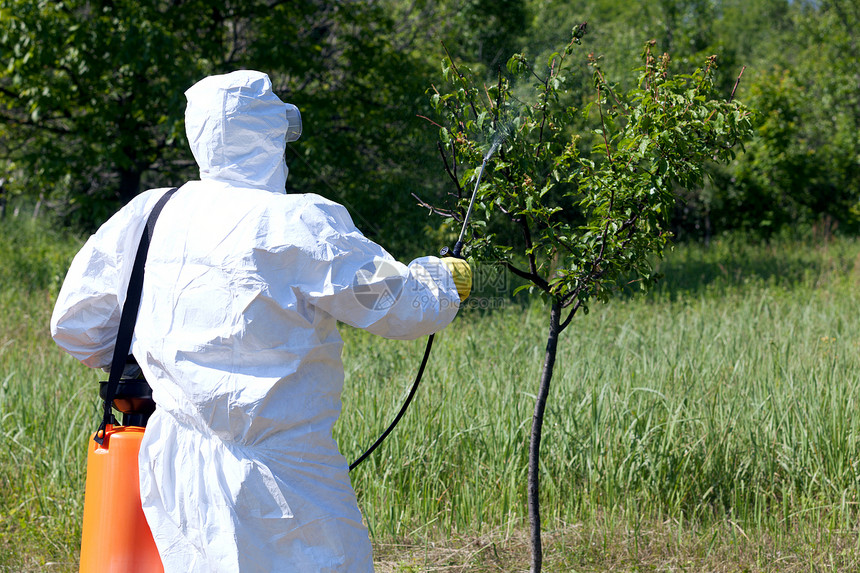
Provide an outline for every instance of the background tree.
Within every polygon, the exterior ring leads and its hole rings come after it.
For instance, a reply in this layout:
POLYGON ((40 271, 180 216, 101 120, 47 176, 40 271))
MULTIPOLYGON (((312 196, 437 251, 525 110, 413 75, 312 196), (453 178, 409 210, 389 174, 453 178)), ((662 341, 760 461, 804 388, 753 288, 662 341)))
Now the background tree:
POLYGON ((419 116, 431 112, 423 93, 442 52, 440 39, 486 54, 521 30, 519 2, 507 1, 503 11, 487 0, 453 0, 435 3, 410 3, 382 0, 328 3, 317 0, 121 0, 48 2, 43 0, 0 0, 0 51, 10 57, 0 73, 0 155, 10 194, 41 196, 68 221, 94 227, 145 187, 177 184, 197 174, 183 133, 184 90, 206 75, 245 67, 268 71, 279 95, 301 107, 306 127, 302 140, 288 149, 291 191, 315 192, 347 204, 363 231, 402 252, 422 248, 412 244, 415 229, 426 225, 423 213, 415 209, 410 192, 418 188, 438 188, 442 179, 420 158, 434 152, 434 133, 419 116), (496 16, 479 18, 487 9, 496 16))
POLYGON ((191 55, 198 48, 210 53, 217 43, 188 25, 187 11, 180 11, 170 19, 152 3, 72 2, 41 2, 5 0, 0 4, 0 51, 10 56, 0 78, 0 147, 11 190, 63 197, 95 220, 103 219, 110 211, 100 200, 112 195, 127 201, 139 191, 142 174, 154 165, 169 163, 178 156, 172 144, 181 129, 181 113, 170 112, 178 107, 183 92, 176 87, 201 73, 198 63, 191 55), (189 41, 196 49, 189 51, 189 41))
POLYGON ((715 73, 715 83, 724 92, 731 89, 739 68, 747 66, 737 96, 767 112, 747 150, 726 166, 711 164, 707 168, 712 178, 700 187, 680 192, 674 211, 672 227, 679 239, 705 239, 716 233, 741 229, 765 238, 779 232, 796 232, 815 227, 853 233, 857 230, 858 176, 856 169, 857 143, 857 99, 860 71, 855 34, 859 12, 853 3, 840 0, 821 2, 791 2, 787 0, 722 0, 710 3, 682 0, 652 3, 600 0, 596 2, 529 2, 535 19, 525 53, 539 60, 546 57, 564 29, 586 19, 594 33, 587 42, 602 59, 607 76, 619 78, 619 88, 631 87, 621 73, 632 66, 633 46, 643 38, 656 38, 664 50, 670 40, 674 63, 687 66, 716 54, 722 66, 715 73))
POLYGON ((762 111, 763 120, 749 149, 730 170, 733 186, 722 198, 720 227, 741 213, 741 224, 766 236, 793 225, 816 226, 826 234, 838 228, 855 234, 860 224, 858 205, 860 198, 860 128, 860 59, 856 31, 860 21, 860 12, 855 3, 832 1, 814 5, 801 4, 792 15, 791 26, 794 31, 793 47, 774 57, 773 64, 757 75, 749 86, 750 103, 762 111))
MULTIPOLYGON (((402 255, 418 254, 437 226, 415 207, 410 193, 437 193, 444 182, 425 159, 435 153, 434 130, 418 117, 431 111, 422 95, 444 51, 443 43, 487 82, 493 82, 500 64, 516 51, 535 61, 545 60, 569 28, 586 19, 594 32, 585 41, 621 90, 633 87, 624 72, 637 64, 633 55, 643 39, 653 38, 672 51, 675 64, 692 68, 708 56, 716 54, 722 64, 713 77, 722 92, 730 90, 741 65, 748 66, 737 96, 768 112, 748 150, 727 166, 710 165, 711 181, 679 194, 671 224, 679 238, 701 238, 740 227, 765 237, 782 230, 822 227, 853 233, 857 227, 858 179, 858 98, 857 8, 848 1, 794 2, 787 0, 663 0, 651 4, 631 1, 444 0, 437 2, 374 0, 328 3, 317 0, 0 0, 0 50, 6 58, 0 70, 0 157, 7 196, 26 195, 63 214, 66 221, 93 227, 144 187, 176 184, 197 175, 182 132, 183 91, 200 77, 244 67, 268 71, 279 93, 302 108, 307 128, 303 138, 288 150, 291 191, 317 192, 347 204, 362 230, 402 255)), ((581 107, 594 96, 582 86, 569 87, 581 107)), ((591 145, 586 131, 581 145, 591 145)))

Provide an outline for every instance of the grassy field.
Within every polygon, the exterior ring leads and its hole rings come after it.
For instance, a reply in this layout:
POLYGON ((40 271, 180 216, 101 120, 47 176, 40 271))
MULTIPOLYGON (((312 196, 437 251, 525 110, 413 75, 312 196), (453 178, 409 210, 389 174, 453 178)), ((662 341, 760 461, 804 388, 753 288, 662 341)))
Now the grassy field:
MULTIPOLYGON (((577 318, 563 336, 544 432, 542 489, 547 571, 855 571, 860 569, 860 416, 858 410, 860 383, 860 242, 844 239, 827 242, 781 241, 765 246, 729 240, 677 249, 661 266, 667 278, 654 293, 621 299, 577 318)), ((515 571, 527 569, 525 486, 527 437, 546 332, 546 312, 542 307, 475 298, 476 306, 504 306, 492 312, 471 308, 438 337, 423 384, 409 413, 383 447, 352 474, 373 537, 379 571, 515 571)), ((83 498, 85 442, 99 419, 95 382, 100 378, 55 348, 46 330, 53 298, 76 241, 23 224, 0 226, 0 571, 75 571, 83 498)), ((352 460, 386 426, 404 398, 423 350, 423 342, 386 341, 344 328, 347 380, 337 438, 345 455, 352 460)))

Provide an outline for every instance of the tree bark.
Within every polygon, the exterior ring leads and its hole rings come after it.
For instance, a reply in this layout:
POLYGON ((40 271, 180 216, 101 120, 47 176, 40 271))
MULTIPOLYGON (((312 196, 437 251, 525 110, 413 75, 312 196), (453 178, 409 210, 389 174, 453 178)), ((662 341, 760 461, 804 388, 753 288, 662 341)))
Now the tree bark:
POLYGON ((134 167, 129 168, 121 168, 119 172, 120 173, 119 196, 120 201, 124 205, 128 203, 140 192, 140 188, 142 171, 134 167))
POLYGON ((540 503, 539 495, 540 447, 543 419, 556 357, 558 338, 560 333, 561 303, 554 300, 550 315, 550 325, 543 368, 533 416, 529 454, 528 493, 528 501, 531 536, 530 540, 532 557, 531 573, 540 573, 542 566, 542 553, 540 503))

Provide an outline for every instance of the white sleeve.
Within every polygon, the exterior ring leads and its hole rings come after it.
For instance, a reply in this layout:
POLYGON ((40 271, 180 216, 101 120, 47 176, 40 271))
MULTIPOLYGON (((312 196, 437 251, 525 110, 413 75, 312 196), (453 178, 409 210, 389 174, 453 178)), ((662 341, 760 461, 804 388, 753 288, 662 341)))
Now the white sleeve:
POLYGON ((154 190, 140 195, 109 219, 85 244, 75 257, 66 275, 51 317, 51 334, 57 344, 87 366, 94 368, 104 368, 110 366, 122 308, 140 237, 149 211, 161 195, 154 190))
POLYGON ((453 278, 439 258, 431 256, 419 258, 406 265, 397 261, 380 246, 363 236, 354 225, 345 208, 337 204, 331 204, 321 213, 309 214, 315 235, 326 243, 327 260, 317 260, 318 272, 313 274, 325 278, 305 291, 311 303, 345 323, 387 338, 402 339, 413 339, 434 333, 446 327, 454 318, 459 308, 460 300, 453 278), (322 215, 326 221, 313 221, 322 215))

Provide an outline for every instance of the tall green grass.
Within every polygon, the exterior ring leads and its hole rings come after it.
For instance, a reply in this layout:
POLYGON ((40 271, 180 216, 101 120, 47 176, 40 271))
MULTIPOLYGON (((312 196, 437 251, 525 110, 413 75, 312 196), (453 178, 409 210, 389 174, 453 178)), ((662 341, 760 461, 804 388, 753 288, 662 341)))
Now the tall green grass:
POLYGON ((74 569, 82 512, 87 432, 91 430, 96 401, 93 392, 93 374, 62 353, 53 343, 49 334, 49 323, 53 302, 71 258, 82 242, 76 238, 55 230, 44 220, 8 218, 0 221, 0 570, 18 571, 51 568, 74 569))
MULTIPOLYGON (((666 519, 706 528, 719 524, 759 532, 784 550, 799 541, 826 547, 828 540, 854 539, 848 560, 857 566, 858 496, 860 489, 860 358, 860 292, 860 245, 851 239, 819 244, 788 242, 759 246, 728 239, 706 248, 689 244, 677 250, 660 266, 666 277, 656 292, 607 305, 577 318, 563 337, 544 430, 542 474, 543 513, 550 530, 571 523, 594 523, 616 515, 623 531, 666 519)), ((427 534, 441 537, 503 528, 506 534, 524 525, 526 453, 533 403, 547 330, 547 310, 539 306, 511 307, 502 312, 465 314, 438 338, 427 379, 409 416, 380 454, 358 469, 353 480, 375 535, 408 539, 427 534)), ((349 331, 346 360, 350 367, 339 439, 345 450, 357 452, 396 410, 418 360, 421 346, 375 339, 349 331)))
MULTIPOLYGON (((860 470, 860 418, 857 414, 860 329, 855 317, 860 298, 851 279, 834 277, 834 282, 818 288, 755 288, 720 296, 685 297, 677 301, 634 300, 595 311, 579 320, 563 341, 547 418, 543 449, 544 512, 550 520, 572 521, 591 517, 600 509, 635 506, 638 512, 707 520, 729 516, 757 526, 775 527, 798 516, 826 518, 833 527, 854 529, 860 470)), ((524 519, 526 446, 545 330, 540 310, 513 310, 473 319, 465 318, 440 337, 425 387, 407 421, 379 455, 358 471, 356 485, 362 493, 365 512, 381 533, 404 535, 432 520, 445 532, 524 519)), ((355 334, 346 360, 351 367, 340 439, 345 449, 355 451, 394 409, 418 355, 355 334)))
MULTIPOLYGON (((613 521, 613 531, 636 532, 650 522, 672 522, 680 530, 701 534, 703 551, 718 550, 709 528, 722 523, 747 535, 757 530, 783 551, 800 541, 826 546, 829 539, 857 539, 860 476, 860 418, 858 414, 860 325, 857 321, 860 243, 845 239, 819 245, 790 242, 766 245, 724 240, 709 247, 680 247, 661 266, 667 277, 654 293, 615 301, 576 318, 563 337, 544 430, 542 484, 545 526, 550 534, 580 522, 587 528, 613 521)), ((450 537, 498 533, 511 536, 524 527, 527 440, 546 333, 546 310, 539 305, 509 305, 498 311, 467 310, 437 338, 421 390, 403 421, 380 449, 351 475, 375 541, 443 541, 450 537)), ((56 349, 47 333, 50 310, 62 273, 81 241, 5 222, 0 231, 0 570, 74 570, 80 532, 87 437, 97 423, 96 374, 56 349)), ((335 433, 344 454, 352 460, 385 428, 405 396, 423 351, 423 342, 387 341, 344 327, 346 377, 343 414, 335 433)), ((617 541, 586 539, 585 546, 617 541)))

